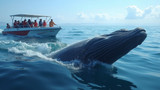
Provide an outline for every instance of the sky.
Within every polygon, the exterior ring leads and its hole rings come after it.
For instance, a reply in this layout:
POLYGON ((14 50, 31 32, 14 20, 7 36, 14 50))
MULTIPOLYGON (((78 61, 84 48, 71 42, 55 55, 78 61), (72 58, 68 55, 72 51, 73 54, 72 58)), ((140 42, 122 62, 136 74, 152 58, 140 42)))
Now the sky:
POLYGON ((11 22, 11 20, 10 15, 19 14, 32 14, 45 15, 52 16, 53 20, 57 23, 86 23, 105 24, 111 24, 118 25, 122 24, 124 25, 128 24, 133 25, 137 24, 144 25, 160 25, 160 0, 0 0, 0 22, 11 22))

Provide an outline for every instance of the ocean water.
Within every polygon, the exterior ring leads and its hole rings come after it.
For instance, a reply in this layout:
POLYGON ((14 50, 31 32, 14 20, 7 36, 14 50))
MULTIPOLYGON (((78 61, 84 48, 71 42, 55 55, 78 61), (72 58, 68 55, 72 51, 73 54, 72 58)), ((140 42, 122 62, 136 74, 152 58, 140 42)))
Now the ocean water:
POLYGON ((64 47, 73 43, 100 35, 110 33, 116 30, 123 29, 121 28, 129 29, 133 29, 138 26, 125 26, 103 25, 81 24, 66 24, 60 25, 62 29, 58 34, 56 38, 52 37, 42 38, 44 37, 21 37, 8 35, 4 36, 1 32, 5 27, 1 26, 0 35, 0 90, 160 90, 160 40, 160 26, 140 26, 145 29, 148 35, 145 41, 141 45, 134 49, 126 55, 121 58, 116 62, 112 65, 108 65, 104 63, 98 62, 93 62, 87 65, 85 65, 76 60, 68 62, 58 61, 54 59, 48 58, 47 56, 64 47))

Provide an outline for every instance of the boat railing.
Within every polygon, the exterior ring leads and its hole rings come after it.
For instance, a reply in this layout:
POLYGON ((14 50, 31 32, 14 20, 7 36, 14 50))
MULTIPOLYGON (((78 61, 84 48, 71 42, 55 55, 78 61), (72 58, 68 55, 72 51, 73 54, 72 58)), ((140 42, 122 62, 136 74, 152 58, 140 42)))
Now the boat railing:
MULTIPOLYGON (((50 25, 44 26, 46 27, 42 26, 38 26, 38 27, 27 25, 26 26, 22 25, 19 25, 15 26, 17 27, 13 26, 9 28, 5 28, 7 29, 10 30, 8 29, 13 29, 26 28, 52 28, 48 26, 50 25)), ((53 27, 61 27, 57 25, 56 25, 53 27)))

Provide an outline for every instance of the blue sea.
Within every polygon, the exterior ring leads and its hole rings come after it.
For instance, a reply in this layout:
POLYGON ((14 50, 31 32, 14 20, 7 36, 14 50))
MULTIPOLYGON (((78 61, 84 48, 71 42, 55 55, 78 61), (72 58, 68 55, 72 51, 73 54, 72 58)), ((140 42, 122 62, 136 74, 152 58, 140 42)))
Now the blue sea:
POLYGON ((160 26, 141 26, 117 25, 119 26, 113 25, 107 25, 85 24, 61 24, 62 30, 58 33, 56 38, 52 37, 46 37, 48 38, 40 37, 23 37, 7 35, 3 36, 1 32, 5 26, 0 26, 0 90, 160 90, 160 26), (144 42, 114 63, 114 64, 110 65, 100 62, 93 62, 87 65, 85 65, 76 60, 65 62, 49 58, 48 56, 56 51, 76 42, 87 39, 92 38, 99 35, 108 34, 114 31, 124 28, 130 30, 137 27, 141 27, 145 29, 148 35, 144 42))

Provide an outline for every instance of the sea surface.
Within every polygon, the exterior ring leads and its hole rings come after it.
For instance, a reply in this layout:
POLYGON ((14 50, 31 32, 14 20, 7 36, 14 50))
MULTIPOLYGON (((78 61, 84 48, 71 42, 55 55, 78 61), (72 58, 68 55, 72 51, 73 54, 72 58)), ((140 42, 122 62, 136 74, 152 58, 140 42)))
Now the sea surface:
POLYGON ((134 49, 126 55, 121 58, 116 62, 112 65, 108 65, 104 63, 98 62, 93 62, 87 65, 85 65, 77 60, 67 62, 59 61, 54 59, 48 58, 49 55, 57 50, 59 50, 73 43, 90 38, 104 34, 108 34, 112 32, 123 28, 128 29, 133 29, 139 26, 122 26, 106 25, 84 24, 61 24, 62 30, 58 34, 56 38, 52 37, 46 37, 48 38, 40 37, 22 37, 7 35, 3 36, 1 32, 4 28, 4 26, 0 26, 0 90, 160 90, 160 26, 140 26, 145 29, 148 35, 145 41, 141 45, 134 49))

